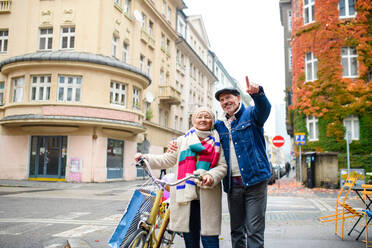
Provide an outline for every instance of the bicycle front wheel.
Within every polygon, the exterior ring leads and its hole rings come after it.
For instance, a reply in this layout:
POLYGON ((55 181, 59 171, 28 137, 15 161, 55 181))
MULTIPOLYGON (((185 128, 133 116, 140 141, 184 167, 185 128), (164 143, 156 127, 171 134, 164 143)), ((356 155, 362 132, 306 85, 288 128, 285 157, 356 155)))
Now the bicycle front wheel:
POLYGON ((146 245, 146 240, 148 233, 147 231, 141 229, 137 229, 136 231, 132 233, 124 243, 120 245, 120 248, 141 248, 148 247, 148 245, 146 245))
POLYGON ((172 244, 173 246, 173 242, 175 235, 176 234, 172 231, 166 230, 164 234, 160 244, 160 248, 170 248, 172 244))

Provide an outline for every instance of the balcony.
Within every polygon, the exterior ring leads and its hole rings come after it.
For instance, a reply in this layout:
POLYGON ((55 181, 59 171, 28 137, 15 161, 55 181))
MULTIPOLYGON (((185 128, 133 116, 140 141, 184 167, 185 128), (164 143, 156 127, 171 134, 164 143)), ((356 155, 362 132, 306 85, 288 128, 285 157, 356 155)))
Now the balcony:
POLYGON ((173 87, 171 86, 164 85, 160 85, 159 88, 159 99, 161 103, 163 103, 173 105, 179 105, 181 102, 181 93, 173 87))
POLYGON ((3 13, 10 13, 11 11, 11 5, 12 1, 10 0, 0 0, 0 14, 3 13))
POLYGON ((178 62, 176 62, 176 70, 178 71, 184 75, 185 74, 185 70, 186 68, 184 67, 186 66, 178 62))
POLYGON ((147 44, 149 40, 149 36, 147 32, 145 30, 141 29, 141 36, 140 37, 142 41, 146 44, 147 44))
POLYGON ((148 46, 152 49, 156 48, 155 47, 155 39, 150 36, 149 37, 149 42, 148 46))

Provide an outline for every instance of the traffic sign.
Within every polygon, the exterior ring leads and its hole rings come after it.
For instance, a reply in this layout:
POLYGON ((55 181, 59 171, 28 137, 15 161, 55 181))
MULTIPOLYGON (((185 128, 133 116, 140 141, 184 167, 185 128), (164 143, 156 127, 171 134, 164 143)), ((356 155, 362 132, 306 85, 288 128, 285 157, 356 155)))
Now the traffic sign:
POLYGON ((298 145, 305 145, 306 141, 306 137, 305 133, 295 133, 295 144, 298 145))
POLYGON ((279 136, 275 136, 272 141, 273 145, 279 148, 280 147, 284 145, 284 139, 283 137, 278 135, 279 136))

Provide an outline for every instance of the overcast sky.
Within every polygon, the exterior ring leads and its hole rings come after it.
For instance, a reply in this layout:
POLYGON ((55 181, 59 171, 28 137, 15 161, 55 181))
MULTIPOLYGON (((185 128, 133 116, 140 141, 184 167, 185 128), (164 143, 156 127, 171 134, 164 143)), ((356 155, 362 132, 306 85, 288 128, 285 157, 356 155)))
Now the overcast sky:
MULTIPOLYGON (((219 58, 231 76, 238 80, 245 88, 245 76, 247 75, 251 81, 259 84, 263 86, 267 96, 272 104, 284 104, 284 90, 285 86, 284 71, 283 28, 280 22, 279 0, 262 0, 258 1, 248 0, 233 0, 229 1, 215 0, 184 0, 187 7, 184 12, 188 15, 202 15, 203 20, 210 43, 210 48, 219 58)), ((274 113, 272 113, 265 125, 266 132, 271 135, 275 135, 274 113)))

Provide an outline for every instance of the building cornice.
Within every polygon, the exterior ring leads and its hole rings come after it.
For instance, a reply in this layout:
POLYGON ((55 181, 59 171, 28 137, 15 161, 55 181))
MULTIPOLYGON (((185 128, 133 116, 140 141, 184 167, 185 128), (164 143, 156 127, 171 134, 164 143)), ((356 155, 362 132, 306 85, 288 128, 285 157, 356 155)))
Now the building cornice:
POLYGON ((106 56, 92 53, 72 51, 44 51, 42 52, 38 52, 26 54, 21 55, 8 58, 0 62, 0 71, 2 71, 3 67, 10 64, 19 62, 36 61, 60 61, 83 62, 95 64, 104 65, 121 69, 135 73, 141 75, 149 81, 151 85, 151 81, 150 77, 135 67, 118 60, 111 57, 106 56))

